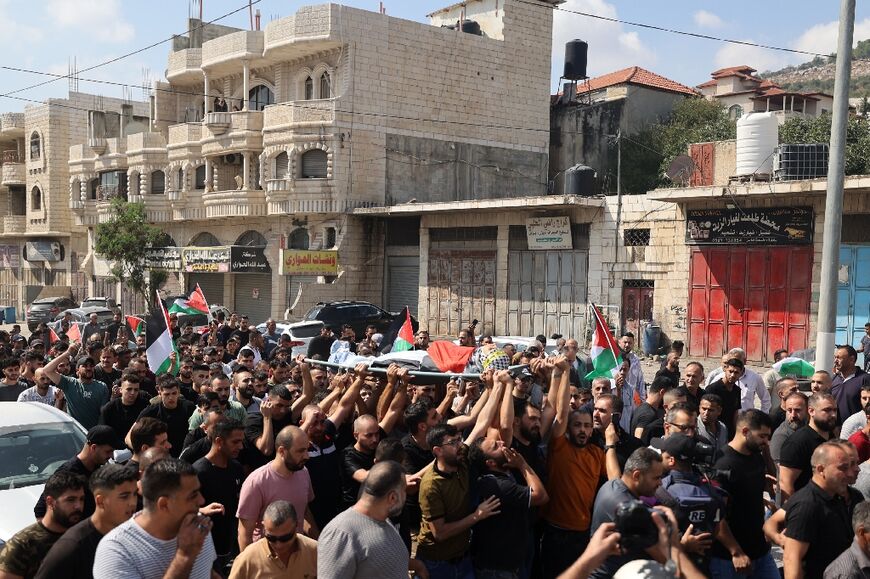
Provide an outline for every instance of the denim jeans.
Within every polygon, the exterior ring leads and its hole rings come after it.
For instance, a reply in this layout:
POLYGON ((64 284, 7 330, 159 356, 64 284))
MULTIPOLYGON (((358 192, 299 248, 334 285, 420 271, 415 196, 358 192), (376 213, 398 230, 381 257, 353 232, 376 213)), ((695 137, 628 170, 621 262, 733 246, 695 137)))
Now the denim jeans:
POLYGON ((475 579, 475 575, 470 557, 467 556, 455 563, 445 561, 441 561, 421 559, 428 571, 431 579, 475 579))
POLYGON ((737 573, 730 559, 724 559, 713 557, 710 563, 711 579, 736 579, 740 578, 763 579, 780 579, 780 573, 770 552, 756 559, 752 560, 752 565, 749 573, 737 573))

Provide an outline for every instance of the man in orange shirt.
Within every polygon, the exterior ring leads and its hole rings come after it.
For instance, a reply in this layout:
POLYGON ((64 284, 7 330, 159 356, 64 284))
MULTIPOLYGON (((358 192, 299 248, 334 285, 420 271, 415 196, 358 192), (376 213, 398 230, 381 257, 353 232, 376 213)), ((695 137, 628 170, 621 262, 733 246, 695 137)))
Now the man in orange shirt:
POLYGON ((607 452, 615 455, 615 445, 607 444, 604 451, 590 441, 593 431, 592 416, 588 409, 570 410, 570 394, 568 364, 563 356, 556 358, 551 384, 550 397, 554 402, 556 414, 549 445, 547 491, 551 499, 544 512, 544 530, 542 540, 542 572, 544 579, 555 578, 572 564, 584 551, 588 543, 592 511, 597 490, 607 478, 605 458, 607 452))

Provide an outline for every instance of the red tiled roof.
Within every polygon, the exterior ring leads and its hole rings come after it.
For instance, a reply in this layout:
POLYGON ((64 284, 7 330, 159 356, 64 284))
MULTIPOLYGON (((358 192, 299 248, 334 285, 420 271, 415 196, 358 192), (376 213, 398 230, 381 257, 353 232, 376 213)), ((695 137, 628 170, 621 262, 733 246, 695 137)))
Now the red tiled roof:
POLYGON ((813 96, 809 93, 804 93, 793 91, 788 91, 778 87, 774 87, 760 93, 757 97, 753 97, 752 100, 761 100, 769 97, 790 96, 795 96, 812 100, 819 100, 817 97, 813 96))
POLYGON ((591 79, 586 83, 579 83, 577 89, 579 93, 590 92, 623 84, 632 84, 694 96, 698 94, 694 89, 640 67, 634 66, 607 74, 591 79))
POLYGON ((697 85, 696 89, 697 88, 704 88, 716 86, 718 83, 716 79, 712 79, 704 83, 697 85))
POLYGON ((713 72, 712 75, 714 78, 734 75, 740 73, 744 75, 752 76, 752 72, 753 74, 757 70, 747 65, 741 65, 739 66, 729 67, 720 69, 713 72))

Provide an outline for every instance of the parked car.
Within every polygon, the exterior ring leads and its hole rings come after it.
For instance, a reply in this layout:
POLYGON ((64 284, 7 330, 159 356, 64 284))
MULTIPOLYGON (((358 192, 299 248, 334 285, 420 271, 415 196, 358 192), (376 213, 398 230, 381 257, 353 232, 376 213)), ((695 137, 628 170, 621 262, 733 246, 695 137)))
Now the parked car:
MULTIPOLYGON (((318 320, 295 322, 285 320, 283 321, 276 321, 276 330, 278 334, 285 335, 289 335, 291 340, 289 345, 292 349, 292 355, 307 354, 308 346, 311 339, 319 335, 324 323, 318 320)), ((255 327, 262 334, 266 334, 266 323, 264 322, 255 327)))
POLYGON ((64 310, 79 307, 78 303, 70 297, 48 297, 35 300, 27 307, 25 316, 28 329, 32 332, 35 331, 39 323, 43 322, 48 323, 55 319, 56 315, 64 310))
POLYGON ((35 402, 0 402, 0 513, 0 546, 19 530, 33 523, 33 508, 42 493, 45 481, 65 462, 80 451, 86 441, 86 431, 76 420, 54 407, 35 402))
POLYGON ((59 314, 54 319, 55 322, 62 320, 66 313, 71 313, 74 322, 83 323, 89 323, 91 314, 96 313, 98 318, 97 323, 101 329, 105 329, 113 322, 114 311, 105 307, 95 306, 84 307, 86 306, 65 310, 59 314))
MULTIPOLYGON (((393 321, 401 313, 390 313, 371 303, 362 301, 338 301, 334 302, 319 303, 310 309, 302 319, 308 321, 317 320, 333 328, 337 333, 344 324, 350 325, 354 330, 358 339, 362 339, 366 326, 372 324, 376 326, 379 332, 383 333, 387 330, 393 321)), ((411 320, 413 329, 416 333, 419 324, 412 315, 411 320)))
POLYGON ((100 297, 89 297, 82 301, 80 307, 84 308, 87 307, 97 307, 115 310, 118 306, 114 298, 98 296, 100 297))

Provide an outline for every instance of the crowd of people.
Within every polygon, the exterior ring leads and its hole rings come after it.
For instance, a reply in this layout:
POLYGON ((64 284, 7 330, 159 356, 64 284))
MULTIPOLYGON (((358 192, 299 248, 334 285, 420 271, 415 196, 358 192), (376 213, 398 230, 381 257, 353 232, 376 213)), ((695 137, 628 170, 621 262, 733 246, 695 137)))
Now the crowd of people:
MULTIPOLYGON (((65 410, 88 431, 85 445, 49 478, 34 509, 34 522, 14 535, 0 551, 0 578, 267 577, 478 579, 646 577, 780 577, 770 545, 783 548, 784 577, 860 578, 870 576, 870 424, 870 375, 857 367, 857 352, 850 346, 837 347, 833 374, 816 372, 805 395, 794 377, 750 371, 743 350, 730 350, 716 369, 682 361, 682 344, 676 342, 648 385, 630 333, 620 336, 621 364, 612 376, 587 377, 594 367, 576 340, 559 337, 552 347, 543 335, 522 350, 462 329, 459 345, 475 348, 468 370, 480 379, 424 379, 393 363, 380 373, 364 360, 344 370, 318 364, 343 349, 365 358, 378 355, 383 340, 372 327, 358 340, 351 328, 325 328, 303 355, 293 356, 289 336, 278 334, 271 319, 262 335, 236 313, 199 334, 169 319, 178 350, 167 373, 155 376, 149 369, 144 342, 135 343, 123 324, 83 335, 83 344, 37 333, 29 339, 0 332, 0 399, 45 403, 65 410)), ((414 336, 414 349, 428 350, 431 337, 422 329, 414 336)))

